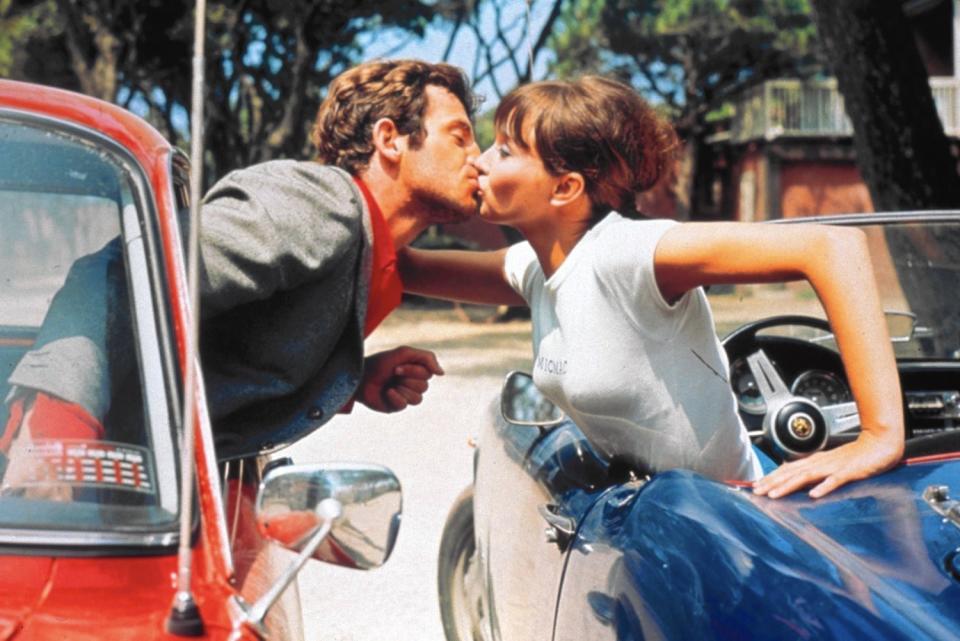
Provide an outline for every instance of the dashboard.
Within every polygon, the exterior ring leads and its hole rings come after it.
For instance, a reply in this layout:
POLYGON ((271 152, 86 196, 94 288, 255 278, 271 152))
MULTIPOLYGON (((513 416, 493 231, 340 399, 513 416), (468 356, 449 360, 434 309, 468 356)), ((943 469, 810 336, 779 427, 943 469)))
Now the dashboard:
MULTIPOLYGON (((747 357, 759 349, 764 350, 792 394, 809 399, 821 407, 854 401, 839 355, 831 349, 805 340, 780 336, 753 335, 750 341, 735 341, 725 345, 730 363, 730 383, 737 402, 740 415, 749 431, 762 430, 762 421, 767 409, 755 379, 747 363, 747 357)), ((904 408, 908 438, 937 434, 947 431, 960 430, 960 364, 905 361, 898 364, 904 396, 904 408)))

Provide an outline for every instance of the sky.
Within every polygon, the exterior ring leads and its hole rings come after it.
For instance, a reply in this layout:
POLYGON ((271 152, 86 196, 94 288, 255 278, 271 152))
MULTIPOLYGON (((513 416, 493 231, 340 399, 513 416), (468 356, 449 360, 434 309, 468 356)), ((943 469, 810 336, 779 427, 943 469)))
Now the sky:
MULTIPOLYGON (((396 58, 417 58, 432 62, 441 62, 450 37, 451 25, 438 19, 429 25, 422 39, 400 29, 373 29, 361 35, 362 61, 383 57, 396 58)), ((526 67, 530 41, 538 36, 550 12, 552 0, 525 0, 501 0, 504 9, 501 18, 503 24, 512 26, 505 34, 512 44, 521 43, 517 59, 522 69, 526 67)), ((459 33, 446 62, 462 67, 473 80, 477 43, 476 35, 464 28, 459 33)), ((495 108, 499 100, 493 81, 487 78, 474 87, 476 93, 485 98, 480 111, 495 108)), ((510 64, 503 64, 494 76, 502 95, 517 85, 517 76, 510 64)), ((495 33, 496 18, 489 3, 483 3, 479 30, 490 41, 495 33)), ((188 118, 186 107, 174 107, 173 124, 188 139, 188 118)), ((534 81, 546 77, 550 60, 549 53, 544 51, 537 57, 533 75, 534 81)), ((145 101, 137 98, 128 107, 143 117, 149 111, 145 101)), ((494 49, 494 56, 502 56, 506 48, 494 49)), ((254 48, 247 55, 260 55, 254 48)), ((121 101, 126 99, 122 92, 119 97, 121 101)))
MULTIPOLYGON (((379 57, 411 57, 433 62, 441 61, 450 36, 450 26, 437 20, 429 26, 423 39, 418 39, 398 30, 379 30, 366 34, 363 39, 364 50, 363 61, 379 57)), ((540 0, 531 0, 529 5, 525 0, 514 0, 507 3, 502 18, 503 24, 511 24, 515 27, 507 34, 512 43, 522 40, 524 51, 528 51, 529 40, 537 37, 549 13, 551 2, 540 0), (530 27, 527 32, 523 28, 526 21, 528 6, 530 27)), ((472 78, 477 45, 476 37, 466 29, 461 29, 447 62, 464 68, 472 78)), ((510 65, 504 64, 496 75, 497 84, 504 93, 515 86, 517 78, 510 65)), ((496 18, 487 2, 480 23, 482 33, 488 38, 493 37, 496 18)), ((486 106, 494 106, 498 99, 491 80, 483 80, 475 89, 479 93, 486 96, 486 106)), ((533 80, 545 78, 549 61, 544 51, 536 60, 533 76, 533 80)), ((525 53, 520 64, 525 67, 527 58, 525 53)))

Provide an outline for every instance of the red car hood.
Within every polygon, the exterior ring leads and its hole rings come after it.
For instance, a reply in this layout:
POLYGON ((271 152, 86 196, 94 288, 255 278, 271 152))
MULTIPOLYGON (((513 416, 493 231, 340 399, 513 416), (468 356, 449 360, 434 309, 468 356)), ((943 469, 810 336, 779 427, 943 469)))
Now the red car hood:
POLYGON ((165 625, 175 587, 176 558, 168 556, 149 557, 95 558, 0 557, 0 641, 55 640, 68 639, 72 641, 97 640, 134 640, 166 638, 165 625))

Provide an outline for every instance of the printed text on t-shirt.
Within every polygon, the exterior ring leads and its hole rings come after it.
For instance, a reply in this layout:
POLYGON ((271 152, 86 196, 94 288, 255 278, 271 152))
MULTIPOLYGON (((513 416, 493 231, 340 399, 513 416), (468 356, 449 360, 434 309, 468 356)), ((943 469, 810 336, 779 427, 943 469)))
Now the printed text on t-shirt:
POLYGON ((563 375, 566 373, 567 365, 567 359, 556 360, 540 356, 536 360, 536 368, 546 373, 556 375, 563 375))

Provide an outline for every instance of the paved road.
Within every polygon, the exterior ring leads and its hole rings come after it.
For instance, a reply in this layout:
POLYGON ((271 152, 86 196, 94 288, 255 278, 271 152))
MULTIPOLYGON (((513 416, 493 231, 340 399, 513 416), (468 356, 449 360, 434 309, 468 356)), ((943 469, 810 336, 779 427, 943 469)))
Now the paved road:
POLYGON ((351 415, 336 418, 312 436, 284 452, 299 463, 329 461, 366 461, 386 465, 394 471, 403 486, 403 519, 396 548, 386 566, 369 572, 354 571, 316 562, 309 563, 300 574, 299 586, 304 610, 305 639, 312 641, 441 641, 443 637, 437 604, 436 561, 440 536, 447 512, 459 492, 470 483, 472 452, 467 440, 489 416, 505 372, 513 367, 530 368, 529 325, 520 322, 503 325, 469 325, 448 320, 432 321, 421 313, 399 314, 368 340, 368 352, 404 343, 436 350, 447 375, 436 379, 423 404, 394 415, 381 415, 358 406, 351 415))

